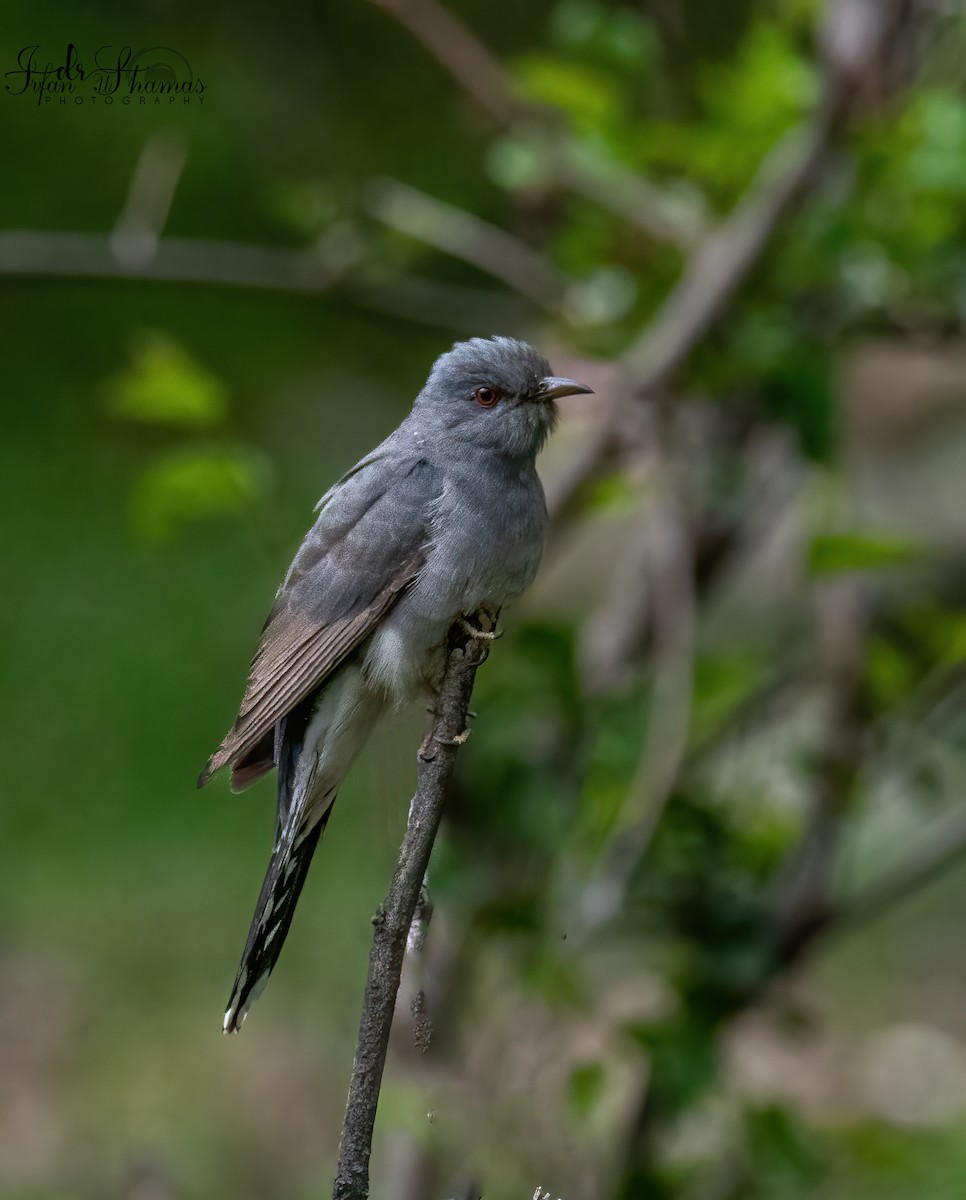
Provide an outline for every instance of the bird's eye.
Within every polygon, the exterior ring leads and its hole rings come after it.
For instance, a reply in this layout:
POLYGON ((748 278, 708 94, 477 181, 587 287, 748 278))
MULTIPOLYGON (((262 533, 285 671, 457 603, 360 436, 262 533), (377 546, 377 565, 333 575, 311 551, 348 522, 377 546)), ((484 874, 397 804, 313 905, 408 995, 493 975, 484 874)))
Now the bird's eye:
POLYGON ((491 408, 500 400, 501 392, 496 387, 483 386, 476 389, 474 395, 477 402, 481 407, 487 408, 491 408))

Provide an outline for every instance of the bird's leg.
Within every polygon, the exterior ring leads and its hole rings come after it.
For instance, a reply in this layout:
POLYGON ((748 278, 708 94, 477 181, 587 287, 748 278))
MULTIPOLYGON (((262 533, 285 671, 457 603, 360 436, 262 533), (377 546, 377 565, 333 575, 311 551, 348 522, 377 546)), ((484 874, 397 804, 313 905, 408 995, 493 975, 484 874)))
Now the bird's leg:
MULTIPOLYGON (((488 654, 491 643, 503 634, 496 629, 500 612, 481 609, 474 613, 472 619, 462 614, 455 621, 478 645, 476 655, 478 663, 484 661, 488 654)), ((430 683, 428 688, 435 701, 426 708, 430 718, 429 726, 423 738, 418 751, 418 758, 424 761, 431 761, 435 756, 434 744, 456 746, 463 745, 469 739, 471 731, 468 727, 452 738, 444 738, 434 732, 439 712, 435 702, 437 698, 435 687, 430 683)), ((467 718, 475 717, 475 713, 467 709, 467 718)))
POLYGON ((466 727, 463 732, 450 738, 435 737, 433 740, 445 745, 463 745, 470 737, 472 730, 466 727))

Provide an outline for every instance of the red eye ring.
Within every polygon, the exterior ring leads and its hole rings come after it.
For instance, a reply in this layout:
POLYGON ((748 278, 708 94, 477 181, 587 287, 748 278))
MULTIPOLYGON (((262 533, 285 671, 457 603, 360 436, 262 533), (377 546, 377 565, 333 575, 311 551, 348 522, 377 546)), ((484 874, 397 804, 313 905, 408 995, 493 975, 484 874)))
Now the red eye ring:
POLYGON ((474 394, 474 398, 481 407, 486 408, 491 408, 495 406, 501 397, 501 393, 498 388, 487 386, 482 386, 477 388, 474 394))

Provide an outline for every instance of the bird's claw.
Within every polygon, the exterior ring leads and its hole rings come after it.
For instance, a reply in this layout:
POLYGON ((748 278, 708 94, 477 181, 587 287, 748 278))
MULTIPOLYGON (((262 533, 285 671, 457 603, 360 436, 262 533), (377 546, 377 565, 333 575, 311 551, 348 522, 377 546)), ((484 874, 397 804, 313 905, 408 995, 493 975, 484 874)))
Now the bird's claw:
POLYGON ((499 629, 488 631, 481 630, 465 617, 460 616, 459 623, 468 634, 475 639, 486 642, 491 642, 497 640, 503 636, 503 631, 499 629))
POLYGON ((418 757, 424 761, 432 761, 436 755, 433 745, 462 746, 469 738, 472 731, 468 728, 451 738, 443 737, 435 734, 431 731, 424 737, 418 752, 418 757))

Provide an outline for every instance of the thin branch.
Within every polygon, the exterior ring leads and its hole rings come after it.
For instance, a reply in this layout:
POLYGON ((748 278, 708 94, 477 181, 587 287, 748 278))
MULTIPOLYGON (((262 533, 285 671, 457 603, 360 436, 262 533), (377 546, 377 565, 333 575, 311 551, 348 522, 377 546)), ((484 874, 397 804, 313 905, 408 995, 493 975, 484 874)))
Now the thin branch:
POLYGON ((464 210, 399 181, 384 178, 371 181, 366 192, 366 207, 370 214, 383 223, 472 265, 554 314, 558 314, 561 296, 569 281, 547 258, 509 233, 464 210))
MULTIPOLYGON (((823 92, 812 117, 788 133, 768 155, 751 184, 727 218, 699 245, 661 307, 621 360, 630 384, 640 397, 659 397, 696 348, 725 315, 737 292, 760 262, 783 222, 817 184, 850 118, 861 81, 908 29, 918 12, 912 0, 829 0, 825 15, 823 92), (850 21, 857 3, 862 11, 862 22, 856 25, 850 21), (841 49, 848 42, 848 55, 841 49)), ((556 498, 559 513, 571 515, 584 488, 610 461, 621 444, 618 430, 601 430, 592 452, 585 453, 556 498)), ((615 406, 614 421, 621 418, 615 406)))
MULTIPOLYGON (((487 655, 488 642, 459 623, 451 629, 448 655, 431 730, 419 752, 418 785, 411 806, 408 824, 387 898, 374 919, 374 931, 360 1026, 339 1153, 338 1169, 333 1189, 333 1200, 366 1200, 369 1194, 369 1164, 375 1118, 405 950, 442 812, 446 785, 454 765, 457 748, 462 740, 476 671, 487 655)), ((492 631, 496 619, 481 612, 475 622, 484 634, 492 631)))
POLYGON ((696 616, 693 551, 684 518, 665 464, 659 463, 654 473, 654 499, 650 507, 638 588, 648 597, 646 618, 653 634, 653 674, 643 748, 621 810, 621 831, 611 840, 602 864, 581 896, 576 928, 585 935, 614 917, 623 907, 627 888, 649 846, 684 764, 690 725, 696 616))
POLYGON ((839 123, 840 109, 824 104, 810 124, 785 136, 769 155, 737 207, 699 247, 651 323, 623 358, 641 393, 651 392, 664 387, 727 309, 736 291, 761 259, 784 217, 819 178, 839 123))
POLYGON ((412 322, 474 335, 491 328, 525 328, 534 311, 528 303, 501 290, 446 283, 410 274, 397 279, 374 276, 370 280, 353 276, 340 289, 349 299, 370 309, 412 322))
MULTIPOLYGON (((832 111, 826 104, 807 129, 793 131, 774 149, 733 211, 699 247, 645 330, 620 360, 627 376, 624 390, 645 398, 659 396, 696 348, 728 310, 730 302, 767 249, 781 221, 820 176, 836 126, 832 111)), ((611 425, 601 429, 556 492, 552 513, 558 521, 572 514, 585 487, 604 470, 620 447, 620 406, 615 405, 611 425)))
POLYGON ((336 257, 330 262, 323 247, 297 253, 268 246, 204 239, 166 237, 159 240, 155 254, 148 260, 129 261, 118 255, 113 238, 100 234, 56 231, 12 230, 0 232, 0 274, 100 278, 125 278, 250 287, 310 293, 327 291, 350 265, 336 257))
POLYGON ((654 240, 671 243, 686 251, 698 244, 707 230, 708 220, 705 204, 700 194, 675 193, 654 184, 645 177, 604 154, 599 147, 561 136, 552 163, 553 178, 561 185, 586 197, 654 240))
POLYGON ((915 0, 830 0, 824 9, 822 31, 824 66, 822 93, 811 119, 787 134, 768 155, 750 186, 730 215, 700 246, 658 314, 624 358, 642 393, 663 387, 723 313, 740 285, 761 259, 783 219, 820 180, 829 156, 853 113, 854 104, 865 79, 889 53, 894 43, 906 34, 917 13, 915 0))
POLYGON ((656 483, 657 494, 650 516, 650 535, 646 586, 651 597, 653 644, 653 683, 644 746, 625 803, 634 825, 627 843, 622 848, 625 881, 644 855, 678 779, 686 750, 690 723, 697 612, 693 573, 693 551, 684 518, 665 464, 660 466, 656 483))
POLYGON ((523 113, 523 107, 515 95, 511 78, 505 69, 484 44, 471 33, 467 27, 437 0, 370 0, 395 18, 454 79, 473 99, 478 106, 501 125, 509 124, 523 113))
POLYGON ((619 163, 603 159, 602 154, 565 132, 555 111, 526 102, 517 93, 512 76, 481 40, 438 0, 370 0, 398 21, 471 99, 499 126, 521 137, 542 152, 548 185, 578 192, 657 241, 667 241, 688 249, 704 231, 704 211, 697 202, 662 189, 619 163))
POLYGON ((939 820, 924 834, 920 843, 892 868, 887 870, 852 897, 843 900, 832 908, 826 920, 826 927, 832 926, 838 931, 847 931, 858 925, 875 919, 939 877, 942 872, 956 864, 966 853, 966 806, 961 806, 939 820))
POLYGON ((111 249, 117 262, 126 269, 146 266, 156 254, 186 160, 184 140, 173 134, 155 134, 147 140, 135 166, 124 207, 119 216, 111 237, 111 249))
POLYGON ((803 934, 808 937, 815 922, 823 920, 831 905, 832 886, 846 817, 853 805, 864 760, 865 739, 869 723, 863 670, 869 618, 867 596, 855 579, 843 578, 827 585, 819 591, 821 639, 828 707, 823 736, 816 758, 810 806, 803 833, 780 866, 769 885, 771 919, 782 947, 796 947, 803 934))
POLYGON ((289 251, 275 247, 206 239, 162 237, 149 257, 126 255, 118 248, 116 231, 110 235, 44 230, 15 230, 0 232, 0 275, 149 281, 239 287, 309 295, 324 294, 336 287, 353 302, 377 311, 443 328, 474 332, 504 322, 521 324, 525 318, 524 303, 500 290, 448 284, 411 275, 395 278, 355 269, 362 263, 361 247, 346 228, 333 227, 308 251, 289 251))

